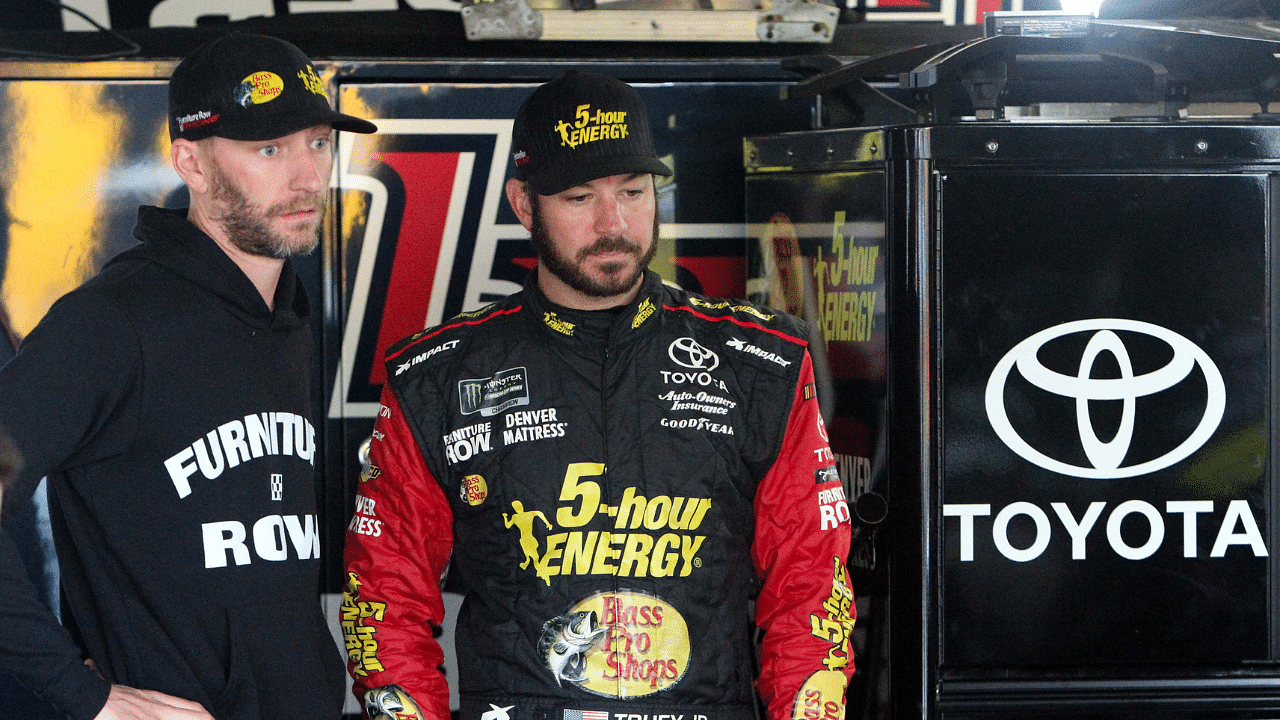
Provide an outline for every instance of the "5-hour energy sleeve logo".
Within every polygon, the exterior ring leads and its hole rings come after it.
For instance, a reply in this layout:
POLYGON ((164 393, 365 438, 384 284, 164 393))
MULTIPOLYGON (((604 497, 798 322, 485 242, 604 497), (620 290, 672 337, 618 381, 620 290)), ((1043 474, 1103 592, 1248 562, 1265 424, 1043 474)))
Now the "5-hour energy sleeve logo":
POLYGON ((821 612, 810 615, 811 635, 830 643, 829 651, 822 661, 824 668, 810 675, 801 686, 793 705, 792 720, 843 720, 845 713, 844 693, 847 680, 844 670, 849 666, 851 655, 851 640, 855 621, 853 611, 854 598, 844 562, 838 557, 832 557, 833 575, 831 592, 821 605, 821 612))
POLYGON ((349 572, 341 609, 341 625, 347 654, 351 663, 352 671, 356 676, 365 677, 370 673, 385 670, 378 658, 379 643, 376 635, 377 629, 371 625, 366 625, 366 620, 383 621, 386 609, 385 603, 360 600, 360 589, 362 582, 356 572, 349 572))
POLYGON ((829 670, 840 670, 848 666, 851 653, 850 645, 855 621, 852 612, 854 597, 843 560, 838 557, 833 557, 833 577, 830 595, 823 601, 821 608, 825 615, 815 613, 810 616, 812 636, 831 642, 831 646, 822 664, 829 670))

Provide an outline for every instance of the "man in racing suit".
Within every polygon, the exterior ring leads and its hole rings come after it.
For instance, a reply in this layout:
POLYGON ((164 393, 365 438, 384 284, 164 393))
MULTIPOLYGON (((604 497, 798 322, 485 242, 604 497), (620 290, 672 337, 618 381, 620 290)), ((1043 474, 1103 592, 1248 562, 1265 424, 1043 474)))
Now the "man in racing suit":
POLYGON ((709 298, 673 289, 647 268, 657 238, 653 175, 672 174, 655 156, 645 108, 634 88, 609 78, 572 71, 536 90, 516 116, 513 140, 516 175, 507 185, 508 199, 533 239, 540 263, 520 293, 399 342, 387 351, 388 380, 347 538, 348 581, 341 618, 356 692, 371 718, 449 718, 448 692, 433 631, 444 619, 440 582, 447 568, 466 597, 455 630, 462 720, 753 720, 751 602, 764 633, 757 684, 771 720, 843 718, 845 685, 853 669, 850 642, 855 610, 844 561, 849 549, 849 512, 823 429, 802 321, 743 302, 709 298))

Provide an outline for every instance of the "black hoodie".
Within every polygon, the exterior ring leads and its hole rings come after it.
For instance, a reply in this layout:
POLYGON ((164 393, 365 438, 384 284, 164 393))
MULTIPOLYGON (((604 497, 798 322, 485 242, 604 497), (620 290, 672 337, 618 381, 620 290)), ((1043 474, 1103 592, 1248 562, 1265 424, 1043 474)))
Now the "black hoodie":
MULTIPOLYGON (((120 254, 84 285, 60 299, 24 341, 16 358, 0 371, 0 420, 24 456, 25 468, 4 496, 5 513, 30 496, 42 475, 49 476, 51 512, 63 584, 64 604, 72 613, 83 647, 107 681, 161 692, 201 702, 220 720, 313 720, 340 716, 343 691, 340 654, 327 628, 318 602, 320 546, 314 483, 315 433, 310 409, 311 345, 306 292, 286 261, 271 311, 249 279, 212 240, 186 220, 185 212, 142 207, 134 234, 143 244, 120 254)), ((110 686, 83 665, 82 652, 39 602, 7 537, 0 540, 0 665, 75 719, 92 718, 104 705, 110 686)))

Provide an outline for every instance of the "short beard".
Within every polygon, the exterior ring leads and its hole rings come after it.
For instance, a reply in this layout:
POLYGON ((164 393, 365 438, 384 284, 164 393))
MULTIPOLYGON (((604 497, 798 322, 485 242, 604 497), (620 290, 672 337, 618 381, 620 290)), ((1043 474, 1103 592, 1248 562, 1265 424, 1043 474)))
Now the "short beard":
POLYGON ((321 192, 308 195, 293 201, 261 209, 256 208, 215 162, 211 175, 211 195, 214 200, 224 202, 225 209, 218 219, 230 241, 240 250, 250 255, 278 259, 287 259, 308 254, 318 246, 325 213, 327 209, 327 193, 321 192), (318 209, 320 220, 312 237, 300 243, 272 229, 268 223, 267 218, 313 208, 318 209))
POLYGON ((649 249, 642 255, 640 245, 622 236, 599 236, 595 242, 579 251, 575 258, 569 258, 559 253, 549 237, 541 217, 539 200, 536 193, 529 191, 532 215, 530 231, 532 245, 541 263, 549 272, 575 291, 594 298, 606 298, 621 295, 635 287, 648 268, 657 251, 659 232, 657 207, 655 203, 652 241, 649 249), (581 263, 593 253, 624 251, 638 257, 639 261, 632 272, 626 275, 619 275, 621 267, 611 270, 603 280, 596 280, 586 274, 581 268, 581 263))

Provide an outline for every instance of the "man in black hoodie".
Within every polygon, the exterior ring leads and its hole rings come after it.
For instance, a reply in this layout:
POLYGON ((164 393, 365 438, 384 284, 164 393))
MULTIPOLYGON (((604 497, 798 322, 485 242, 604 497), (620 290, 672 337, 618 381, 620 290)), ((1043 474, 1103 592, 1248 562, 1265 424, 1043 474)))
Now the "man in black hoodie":
POLYGON ((169 83, 169 121, 173 165, 191 193, 189 211, 142 207, 134 234, 143 244, 114 257, 98 275, 57 302, 0 373, 0 425, 10 430, 25 466, 4 488, 4 510, 20 505, 47 474, 54 533, 74 639, 40 602, 9 539, 0 532, 0 666, 75 720, 132 718, 217 718, 221 720, 308 720, 338 717, 342 707, 341 659, 318 605, 319 542, 314 483, 315 431, 311 421, 309 304, 289 259, 314 249, 326 205, 334 129, 370 133, 372 123, 332 111, 314 67, 296 47, 274 38, 231 33, 198 48, 179 65, 169 83))

